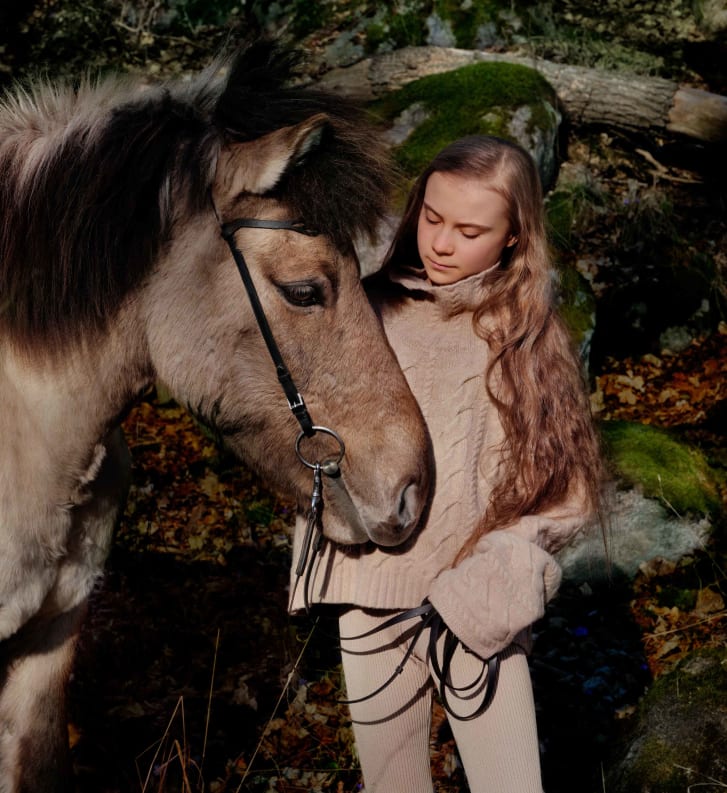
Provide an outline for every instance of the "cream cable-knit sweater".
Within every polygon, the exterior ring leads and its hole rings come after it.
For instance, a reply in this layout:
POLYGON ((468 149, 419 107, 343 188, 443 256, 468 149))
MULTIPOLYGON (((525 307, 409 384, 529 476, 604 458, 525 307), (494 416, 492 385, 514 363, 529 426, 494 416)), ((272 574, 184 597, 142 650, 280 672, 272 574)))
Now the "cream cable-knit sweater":
MULTIPOLYGON (((547 514, 525 516, 512 528, 491 533, 479 541, 476 552, 453 569, 454 559, 485 511, 502 454, 503 434, 495 406, 488 401, 484 378, 489 347, 472 330, 472 312, 487 285, 487 273, 477 274, 449 286, 433 286, 415 271, 395 278, 407 290, 404 299, 379 306, 386 333, 411 388, 420 405, 429 430, 435 461, 435 488, 426 524, 399 548, 382 549, 371 543, 347 548, 325 540, 312 572, 309 593, 311 602, 338 603, 378 609, 404 609, 416 606, 428 597, 463 644, 484 658, 506 647, 544 612, 545 604, 557 592, 561 571, 550 554, 568 542, 587 520, 578 497, 547 514)), ((291 579, 291 611, 303 608, 303 580, 291 579)), ((305 521, 301 516, 297 521, 294 543, 294 564, 300 551, 305 521)))

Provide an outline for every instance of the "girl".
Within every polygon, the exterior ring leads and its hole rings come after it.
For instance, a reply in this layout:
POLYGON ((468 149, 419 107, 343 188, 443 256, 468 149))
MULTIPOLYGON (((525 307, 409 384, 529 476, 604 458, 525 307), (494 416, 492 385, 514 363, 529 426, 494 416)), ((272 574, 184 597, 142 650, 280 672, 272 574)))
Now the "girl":
MULTIPOLYGON (((402 220, 380 272, 368 279, 367 288, 426 421, 432 444, 436 483, 428 514, 418 532, 402 546, 394 549, 324 543, 310 565, 305 586, 294 580, 292 608, 300 608, 303 599, 345 605, 340 621, 344 671, 357 744, 367 793, 423 793, 432 789, 429 749, 432 679, 440 690, 472 793, 539 793, 542 789, 533 697, 527 662, 530 625, 541 616, 560 583, 560 569, 551 555, 569 541, 596 511, 600 486, 600 460, 579 364, 566 330, 555 312, 539 177, 531 157, 517 145, 487 135, 461 139, 440 152, 414 185, 402 220)), ((300 553, 302 525, 296 532, 296 553, 300 553)))

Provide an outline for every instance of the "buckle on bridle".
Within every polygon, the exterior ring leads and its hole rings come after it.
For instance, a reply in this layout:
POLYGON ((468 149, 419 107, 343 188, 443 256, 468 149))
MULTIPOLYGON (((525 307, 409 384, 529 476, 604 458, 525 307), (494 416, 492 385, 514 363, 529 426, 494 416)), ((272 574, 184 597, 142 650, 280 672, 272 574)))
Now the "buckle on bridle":
POLYGON ((288 400, 288 406, 291 411, 294 411, 299 408, 305 407, 305 403, 303 398, 299 392, 297 392, 296 397, 293 401, 288 400))

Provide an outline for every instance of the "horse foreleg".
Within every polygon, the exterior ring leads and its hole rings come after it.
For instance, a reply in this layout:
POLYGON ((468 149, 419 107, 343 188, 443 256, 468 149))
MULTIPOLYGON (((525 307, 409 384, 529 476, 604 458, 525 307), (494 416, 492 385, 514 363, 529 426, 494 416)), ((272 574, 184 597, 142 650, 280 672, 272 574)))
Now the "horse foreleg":
POLYGON ((129 456, 121 433, 117 430, 106 440, 102 454, 98 454, 77 504, 70 513, 72 522, 64 555, 56 564, 54 581, 37 613, 14 634, 0 644, 0 793, 64 793, 72 789, 66 715, 66 688, 73 662, 75 646, 90 592, 101 573, 109 550, 114 526, 127 491, 129 478, 129 456))
POLYGON ((31 621, 15 636, 3 644, 2 653, 3 658, 2 671, 4 677, 0 701, 0 792, 5 793, 65 793, 72 790, 72 784, 65 702, 67 681, 72 667, 75 645, 85 608, 83 604, 67 612, 48 619, 40 617, 31 621))

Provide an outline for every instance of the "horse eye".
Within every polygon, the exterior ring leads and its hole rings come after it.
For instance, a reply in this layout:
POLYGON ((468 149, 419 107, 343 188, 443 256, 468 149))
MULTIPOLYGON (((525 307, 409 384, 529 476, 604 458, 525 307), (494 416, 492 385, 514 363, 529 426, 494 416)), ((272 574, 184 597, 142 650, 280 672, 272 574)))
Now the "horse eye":
POLYGON ((283 295, 288 302, 293 305, 303 307, 308 307, 316 305, 322 305, 324 301, 320 290, 316 285, 308 283, 293 283, 279 286, 283 295))

